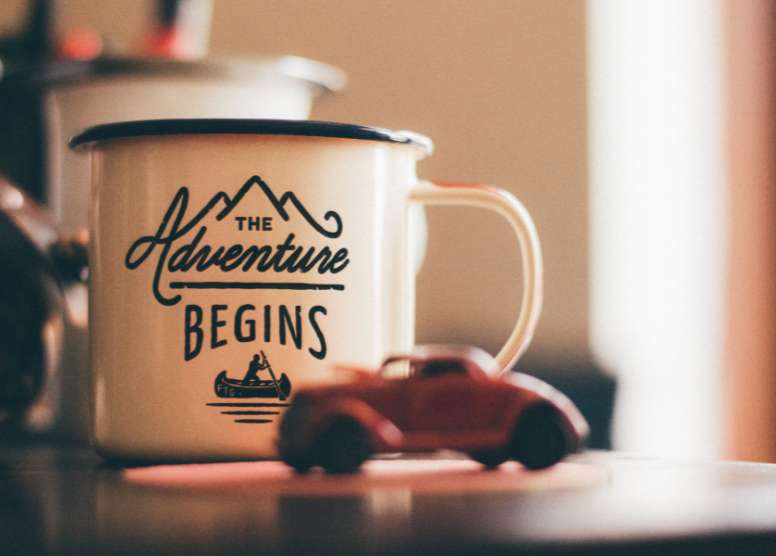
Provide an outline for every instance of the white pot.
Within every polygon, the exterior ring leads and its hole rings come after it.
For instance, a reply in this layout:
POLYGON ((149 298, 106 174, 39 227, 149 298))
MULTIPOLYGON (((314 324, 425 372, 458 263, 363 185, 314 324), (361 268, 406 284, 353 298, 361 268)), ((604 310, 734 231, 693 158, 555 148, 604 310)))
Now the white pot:
POLYGON ((47 137, 47 202, 65 231, 87 227, 89 178, 87 160, 68 150, 67 145, 71 137, 91 126, 124 121, 179 118, 239 118, 308 119, 313 98, 327 91, 339 90, 345 83, 344 72, 325 64, 291 56, 252 60, 186 61, 143 59, 122 59, 56 63, 49 66, 42 78, 45 84, 45 125, 47 137))

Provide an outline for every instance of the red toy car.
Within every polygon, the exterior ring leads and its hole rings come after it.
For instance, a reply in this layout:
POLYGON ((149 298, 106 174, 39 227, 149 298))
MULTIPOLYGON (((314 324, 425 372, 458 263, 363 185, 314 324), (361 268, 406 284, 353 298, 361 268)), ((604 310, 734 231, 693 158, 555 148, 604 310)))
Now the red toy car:
POLYGON ((588 432, 588 425, 574 404, 564 395, 539 379, 519 373, 501 373, 493 357, 478 348, 458 346, 424 346, 411 355, 388 358, 378 373, 360 372, 356 381, 299 390, 280 424, 279 451, 282 460, 301 473, 318 464, 331 473, 355 472, 371 454, 382 452, 430 452, 440 449, 460 450, 487 467, 495 467, 511 458, 532 470, 553 466, 568 454, 579 451, 588 432), (403 365, 401 378, 391 378, 391 370, 403 365))

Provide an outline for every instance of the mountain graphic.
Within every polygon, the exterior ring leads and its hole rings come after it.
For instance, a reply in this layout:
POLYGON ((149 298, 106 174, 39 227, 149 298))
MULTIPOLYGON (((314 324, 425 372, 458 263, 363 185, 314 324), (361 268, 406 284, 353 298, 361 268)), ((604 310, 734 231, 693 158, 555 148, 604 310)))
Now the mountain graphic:
MULTIPOLYGON (((285 222, 291 218, 285 208, 286 204, 290 202, 311 226, 319 233, 329 238, 336 238, 341 235, 343 226, 340 216, 334 211, 325 212, 324 220, 334 220, 336 227, 333 231, 327 230, 317 222, 298 199, 293 192, 287 191, 278 199, 269 186, 258 176, 252 176, 231 199, 225 192, 218 192, 210 201, 192 220, 178 231, 181 236, 186 234, 206 216, 221 202, 226 206, 217 214, 216 220, 220 221, 231 213, 237 206, 250 189, 255 186, 259 187, 273 206, 278 214, 285 222)), ((188 204, 188 189, 184 187, 180 189, 165 218, 165 222, 169 219, 171 210, 175 207, 179 196, 185 197, 182 202, 188 204)), ((179 219, 185 212, 182 206, 179 219)))

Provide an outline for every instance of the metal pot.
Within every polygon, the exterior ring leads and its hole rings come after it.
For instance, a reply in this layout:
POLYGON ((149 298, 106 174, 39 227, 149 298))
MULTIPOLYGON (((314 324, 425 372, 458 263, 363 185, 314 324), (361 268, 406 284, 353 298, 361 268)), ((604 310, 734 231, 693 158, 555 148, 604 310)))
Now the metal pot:
MULTIPOLYGON (((58 276, 54 260, 62 257, 54 256, 58 239, 56 226, 52 215, 20 189, 0 177, 0 433, 17 432, 23 428, 48 429, 52 421, 52 399, 41 399, 45 384, 54 371, 62 340, 64 299, 63 288, 65 281, 58 276)), ((85 250, 81 250, 81 266, 86 267, 85 250)))

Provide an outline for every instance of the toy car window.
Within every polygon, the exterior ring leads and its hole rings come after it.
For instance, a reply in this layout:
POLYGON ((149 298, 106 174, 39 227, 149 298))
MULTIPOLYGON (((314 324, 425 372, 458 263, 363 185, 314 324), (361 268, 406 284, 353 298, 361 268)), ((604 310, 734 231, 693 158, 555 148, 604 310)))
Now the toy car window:
POLYGON ((423 363, 417 370, 413 369, 415 375, 425 378, 429 378, 446 375, 468 375, 465 365, 459 361, 448 361, 432 361, 423 363))
POLYGON ((392 379, 398 379, 405 378, 408 376, 410 369, 410 363, 405 359, 400 359, 385 364, 380 370, 380 374, 383 378, 392 379))

